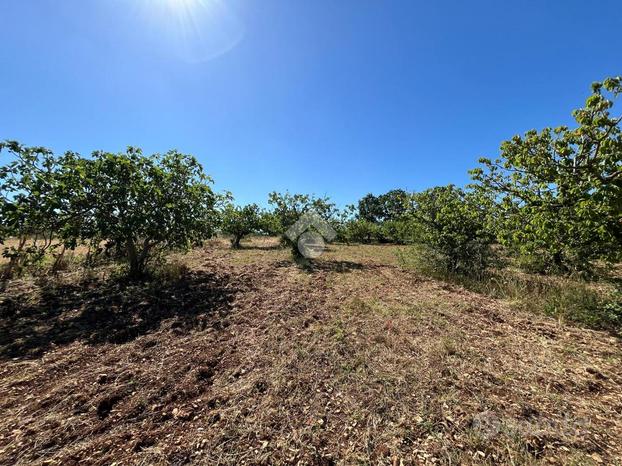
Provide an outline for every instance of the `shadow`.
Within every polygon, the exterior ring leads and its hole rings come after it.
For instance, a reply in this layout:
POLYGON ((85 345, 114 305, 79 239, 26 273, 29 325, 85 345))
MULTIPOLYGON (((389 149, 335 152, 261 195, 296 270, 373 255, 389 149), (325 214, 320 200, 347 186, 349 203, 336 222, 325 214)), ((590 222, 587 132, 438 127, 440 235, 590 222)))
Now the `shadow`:
POLYGON ((350 272, 354 270, 362 270, 367 267, 360 263, 356 262, 341 260, 322 260, 318 260, 312 261, 309 269, 311 272, 318 271, 333 272, 342 273, 346 273, 350 272))
POLYGON ((284 260, 273 263, 275 267, 285 268, 290 267, 298 267, 309 273, 321 272, 325 272, 348 273, 354 270, 361 270, 373 267, 373 266, 350 261, 338 260, 329 260, 317 259, 313 260, 303 259, 297 261, 291 260, 284 260))
POLYGON ((54 346, 80 341, 92 344, 128 342, 140 336, 157 330, 162 322, 168 319, 171 331, 182 332, 196 328, 219 327, 226 326, 226 319, 236 292, 228 277, 205 272, 189 272, 180 278, 173 281, 154 280, 141 282, 128 282, 118 278, 103 280, 86 280, 77 284, 45 285, 40 290, 41 295, 36 304, 29 303, 30 292, 6 297, 0 304, 0 358, 36 358, 54 346))
POLYGON ((285 249, 285 247, 280 245, 281 244, 269 245, 261 245, 245 244, 241 244, 241 246, 236 250, 261 250, 268 251, 285 249))

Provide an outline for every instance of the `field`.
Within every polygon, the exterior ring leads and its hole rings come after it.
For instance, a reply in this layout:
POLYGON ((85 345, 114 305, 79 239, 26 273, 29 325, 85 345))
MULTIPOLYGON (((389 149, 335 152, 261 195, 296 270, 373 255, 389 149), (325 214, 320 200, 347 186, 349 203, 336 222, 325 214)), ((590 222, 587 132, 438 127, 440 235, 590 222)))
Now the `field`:
POLYGON ((620 464, 622 453, 622 345, 616 335, 570 325, 448 283, 427 278, 399 265, 397 245, 334 245, 307 271, 296 266, 274 239, 252 239, 239 251, 218 240, 185 255, 172 255, 156 279, 140 283, 126 281, 110 266, 88 271, 77 268, 63 272, 53 280, 28 277, 8 282, 0 300, 0 464, 85 464, 390 464, 620 464))

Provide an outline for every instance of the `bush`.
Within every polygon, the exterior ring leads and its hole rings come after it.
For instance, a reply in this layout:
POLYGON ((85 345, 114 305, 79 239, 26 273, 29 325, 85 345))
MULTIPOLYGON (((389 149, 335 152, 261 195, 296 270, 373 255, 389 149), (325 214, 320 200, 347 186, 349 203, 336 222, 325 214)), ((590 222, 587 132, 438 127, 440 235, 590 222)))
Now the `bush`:
POLYGON ((188 276, 190 269, 185 263, 178 259, 174 259, 169 261, 161 263, 155 270, 155 277, 164 282, 177 282, 188 276))
POLYGON ((345 227, 343 235, 347 242, 351 242, 369 244, 378 240, 380 235, 380 226, 367 220, 359 219, 349 220, 345 227))
POLYGON ((417 239, 423 245, 420 249, 435 270, 453 274, 470 275, 482 273, 488 265, 492 254, 491 246, 493 237, 488 228, 488 210, 486 204, 487 200, 471 192, 467 192, 450 185, 446 187, 436 187, 415 195, 414 202, 413 220, 416 225, 417 239))
POLYGON ((569 321, 576 322, 595 329, 607 329, 617 331, 622 331, 622 297, 619 292, 604 296, 584 284, 571 284, 565 283, 564 286, 560 286, 549 289, 545 296, 543 310, 546 314, 569 321))
POLYGON ((419 243, 397 251, 398 261, 402 267, 413 269, 422 274, 440 280, 447 280, 452 281, 452 277, 447 267, 446 258, 436 250, 424 244, 419 243))
POLYGON ((512 307, 525 311, 540 313, 568 322, 576 323, 590 328, 611 331, 618 333, 622 332, 622 293, 619 289, 613 290, 608 286, 599 286, 577 279, 532 275, 509 269, 490 269, 478 275, 461 275, 448 273, 436 252, 421 244, 414 247, 402 249, 398 254, 398 261, 402 267, 413 269, 422 274, 463 287, 471 291, 509 302, 512 307))

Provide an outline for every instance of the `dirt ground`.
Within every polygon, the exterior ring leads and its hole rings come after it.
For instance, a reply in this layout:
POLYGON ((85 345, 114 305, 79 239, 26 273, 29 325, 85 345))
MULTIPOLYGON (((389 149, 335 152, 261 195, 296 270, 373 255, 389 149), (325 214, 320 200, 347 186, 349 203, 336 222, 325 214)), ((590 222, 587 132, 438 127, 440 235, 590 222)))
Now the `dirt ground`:
POLYGON ((219 240, 183 256, 172 257, 161 279, 143 283, 127 283, 102 269, 94 272, 68 271, 54 279, 32 278, 11 281, 0 295, 0 463, 61 465, 198 464, 526 464, 622 464, 622 344, 610 334, 568 326, 548 318, 512 310, 507 304, 420 276, 397 265, 396 246, 334 246, 308 271, 296 267, 272 239, 248 241, 243 249, 235 252, 219 240))

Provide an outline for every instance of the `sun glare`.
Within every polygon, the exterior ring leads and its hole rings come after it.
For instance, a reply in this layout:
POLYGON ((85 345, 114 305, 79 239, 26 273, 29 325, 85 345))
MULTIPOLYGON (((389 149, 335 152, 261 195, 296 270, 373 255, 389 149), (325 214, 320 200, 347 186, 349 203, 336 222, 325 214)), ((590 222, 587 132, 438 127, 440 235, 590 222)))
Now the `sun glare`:
POLYGON ((174 7, 187 7, 200 2, 200 0, 164 0, 166 1, 174 7))
POLYGON ((191 62, 201 62, 215 58, 229 51, 242 40, 244 33, 244 28, 242 23, 231 7, 221 0, 160 0, 155 2, 151 0, 143 0, 143 11, 153 33, 157 37, 161 46, 171 50, 185 60, 191 62))

